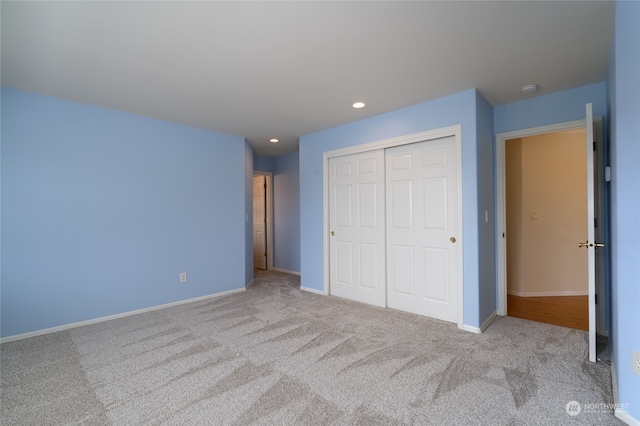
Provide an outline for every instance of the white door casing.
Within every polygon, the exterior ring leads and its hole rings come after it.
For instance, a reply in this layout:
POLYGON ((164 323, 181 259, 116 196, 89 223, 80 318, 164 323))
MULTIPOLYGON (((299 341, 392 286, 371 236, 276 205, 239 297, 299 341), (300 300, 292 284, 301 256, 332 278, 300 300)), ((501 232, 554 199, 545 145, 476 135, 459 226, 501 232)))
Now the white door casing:
POLYGON ((267 263, 266 228, 266 224, 265 220, 266 216, 266 183, 265 185, 266 177, 263 175, 255 175, 253 178, 253 236, 254 258, 254 267, 260 269, 267 269, 267 263))
POLYGON ((458 230, 457 161, 455 138, 449 137, 440 139, 386 149, 387 230, 387 304, 389 307, 456 323, 458 316, 457 273, 458 269, 457 245, 460 238, 458 230))
POLYGON ((384 231, 385 227, 384 210, 384 154, 382 150, 378 150, 332 158, 329 161, 330 185, 330 260, 331 264, 330 281, 330 294, 378 306, 385 306, 385 290, 384 231))

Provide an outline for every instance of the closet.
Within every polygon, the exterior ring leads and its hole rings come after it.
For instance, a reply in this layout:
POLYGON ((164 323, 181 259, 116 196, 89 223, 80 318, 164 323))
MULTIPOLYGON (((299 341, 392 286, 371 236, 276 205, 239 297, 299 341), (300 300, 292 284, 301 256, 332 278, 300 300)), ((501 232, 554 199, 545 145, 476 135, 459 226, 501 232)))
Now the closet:
POLYGON ((457 323, 460 307, 460 291, 459 268, 461 263, 460 228, 461 207, 459 156, 456 135, 377 149, 329 158, 329 294, 373 305, 392 308, 457 323))

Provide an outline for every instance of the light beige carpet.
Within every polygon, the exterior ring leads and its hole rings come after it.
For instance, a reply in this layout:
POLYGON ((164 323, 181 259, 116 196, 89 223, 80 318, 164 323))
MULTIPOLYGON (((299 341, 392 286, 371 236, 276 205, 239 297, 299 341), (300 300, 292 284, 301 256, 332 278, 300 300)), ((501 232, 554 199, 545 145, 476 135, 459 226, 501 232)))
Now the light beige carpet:
POLYGON ((243 292, 1 345, 0 423, 4 425, 135 425, 176 424, 274 425, 349 424, 374 425, 414 424, 425 425, 508 425, 623 424, 608 410, 568 416, 565 407, 572 400, 585 404, 612 403, 609 366, 586 361, 586 332, 508 317, 497 319, 482 336, 462 331, 454 325, 414 315, 300 291, 298 277, 276 272, 259 273, 255 284, 243 292))

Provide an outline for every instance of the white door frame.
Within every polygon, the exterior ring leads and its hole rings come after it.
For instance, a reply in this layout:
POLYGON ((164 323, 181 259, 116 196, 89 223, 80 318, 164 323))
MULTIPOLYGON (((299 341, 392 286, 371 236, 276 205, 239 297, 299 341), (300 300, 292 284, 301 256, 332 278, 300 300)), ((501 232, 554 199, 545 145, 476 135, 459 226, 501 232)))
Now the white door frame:
MULTIPOLYGON (((496 134, 496 228, 497 262, 498 305, 497 314, 503 316, 507 316, 506 266, 506 216, 506 202, 505 163, 505 142, 506 140, 580 128, 586 127, 586 119, 572 121, 525 129, 496 134)), ((601 125, 602 118, 597 116, 594 120, 597 127, 601 125)), ((601 217, 600 221, 604 221, 601 217)))
POLYGON ((381 149, 446 137, 453 136, 455 140, 457 156, 458 212, 458 226, 460 238, 457 245, 458 253, 458 313, 457 326, 462 330, 464 323, 464 291, 463 287, 464 279, 463 272, 464 260, 463 256, 464 238, 464 230, 462 220, 463 207, 462 192, 462 161, 461 124, 392 138, 324 152, 323 157, 323 250, 324 272, 324 283, 323 294, 328 295, 330 283, 330 263, 329 251, 330 243, 329 204, 330 195, 329 178, 329 158, 381 149))
POLYGON ((272 190, 273 174, 270 172, 254 171, 252 176, 265 176, 266 188, 266 236, 267 258, 267 270, 273 269, 273 223, 272 190))

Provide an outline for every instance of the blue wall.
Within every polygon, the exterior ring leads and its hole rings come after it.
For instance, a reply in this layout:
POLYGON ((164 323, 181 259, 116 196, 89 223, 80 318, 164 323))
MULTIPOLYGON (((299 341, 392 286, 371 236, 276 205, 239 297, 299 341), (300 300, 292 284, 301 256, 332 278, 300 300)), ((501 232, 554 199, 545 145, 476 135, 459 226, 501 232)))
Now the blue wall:
POLYGON ((2 214, 1 333, 3 337, 245 287, 245 224, 246 196, 245 180, 246 152, 244 138, 194 128, 111 110, 3 88, 2 92, 1 165, 2 214), (187 284, 179 284, 179 272, 188 272, 187 284))
POLYGON ((478 224, 479 284, 478 288, 479 312, 478 322, 481 326, 486 319, 496 312, 497 302, 496 270, 495 219, 495 158, 493 120, 493 108, 478 92, 476 96, 477 132, 477 172, 480 177, 477 181, 478 203, 478 224), (485 212, 487 212, 487 221, 485 221, 485 212))
MULTIPOLYGON (((483 107, 482 114, 476 115, 478 95, 474 89, 450 96, 304 136, 300 140, 300 163, 301 263, 302 285, 317 290, 324 290, 323 247, 323 152, 458 124, 462 124, 462 148, 463 232, 464 248, 463 253, 464 287, 464 324, 478 328, 486 318, 481 317, 479 306, 479 252, 478 225, 479 221, 478 198, 479 185, 485 188, 485 183, 479 184, 478 180, 487 180, 492 186, 493 174, 478 175, 477 140, 478 120, 488 120, 487 108, 483 107)), ((494 263, 495 253, 489 252, 486 256, 494 263)), ((492 127, 491 121, 482 125, 492 127)), ((492 304, 495 311, 495 296, 492 304)), ((486 160, 482 160, 483 168, 486 160)))
POLYGON ((606 88, 604 82, 537 97, 531 99, 494 107, 494 130, 496 134, 506 132, 584 119, 586 115, 585 108, 586 103, 593 103, 593 117, 606 115, 606 88))
POLYGON ((300 198, 299 153, 296 152, 274 158, 273 178, 274 218, 274 267, 294 272, 300 272, 300 198))
POLYGON ((612 344, 613 366, 617 383, 618 403, 630 405, 626 412, 640 422, 640 376, 634 375, 631 369, 632 351, 640 352, 640 250, 640 60, 640 2, 615 2, 615 25, 610 66, 607 84, 608 103, 610 107, 610 157, 612 173, 611 188, 611 248, 612 270, 612 344))
POLYGON ((274 167, 274 157, 269 157, 261 156, 253 153, 253 171, 271 172, 272 174, 274 167))

